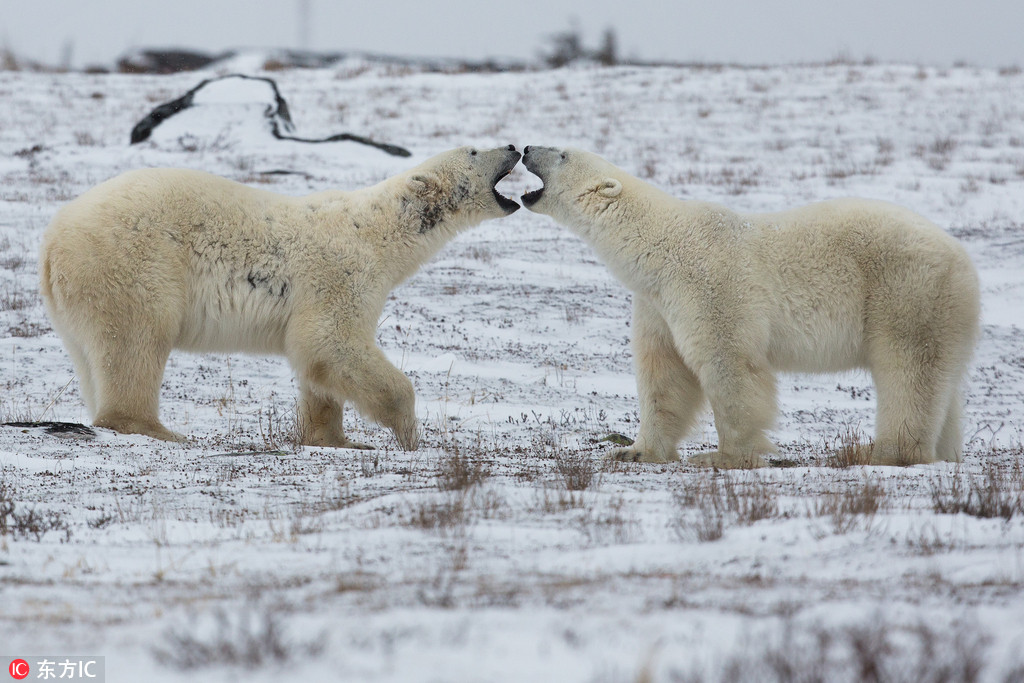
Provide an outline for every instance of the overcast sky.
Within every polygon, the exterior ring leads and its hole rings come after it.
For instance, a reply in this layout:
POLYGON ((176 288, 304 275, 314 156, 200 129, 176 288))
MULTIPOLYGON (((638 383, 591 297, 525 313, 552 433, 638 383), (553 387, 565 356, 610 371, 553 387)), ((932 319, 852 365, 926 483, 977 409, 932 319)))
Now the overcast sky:
POLYGON ((587 0, 510 0, 501 3, 478 0, 359 0, 0 0, 0 46, 31 59, 56 65, 70 49, 72 66, 111 62, 120 54, 135 47, 174 46, 217 51, 238 47, 299 47, 303 41, 299 8, 305 1, 310 9, 308 48, 335 51, 359 50, 410 56, 444 56, 479 59, 490 56, 532 58, 548 45, 550 36, 576 25, 587 43, 596 47, 603 29, 611 26, 617 34, 621 54, 645 59, 722 61, 761 64, 827 60, 837 56, 942 65, 960 61, 983 66, 1024 66, 1024 0, 587 0))

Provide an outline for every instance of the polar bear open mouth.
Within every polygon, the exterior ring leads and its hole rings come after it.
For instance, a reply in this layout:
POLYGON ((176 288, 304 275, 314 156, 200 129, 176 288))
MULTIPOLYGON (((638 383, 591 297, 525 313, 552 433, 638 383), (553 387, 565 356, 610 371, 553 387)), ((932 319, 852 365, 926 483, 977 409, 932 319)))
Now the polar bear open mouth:
POLYGON ((535 204, 541 197, 545 188, 543 186, 540 188, 526 193, 521 196, 522 201, 525 206, 529 207, 535 204))
POLYGON ((518 153, 514 158, 509 161, 499 172, 492 182, 492 193, 497 203, 507 214, 511 214, 521 208, 519 204, 513 200, 506 197, 496 190, 496 185, 502 180, 510 174, 520 159, 518 153))

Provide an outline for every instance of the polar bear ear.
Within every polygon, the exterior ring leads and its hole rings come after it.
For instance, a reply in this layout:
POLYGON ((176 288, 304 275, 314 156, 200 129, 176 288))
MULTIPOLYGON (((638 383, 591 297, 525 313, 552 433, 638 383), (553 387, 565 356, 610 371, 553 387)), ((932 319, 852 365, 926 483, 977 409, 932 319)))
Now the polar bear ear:
POLYGON ((431 174, 417 174, 407 178, 407 187, 419 196, 423 196, 429 194, 439 185, 438 178, 431 174))
POLYGON ((622 185, 619 180, 612 178, 607 178, 598 186, 598 192, 602 197, 611 198, 617 197, 621 193, 622 185))

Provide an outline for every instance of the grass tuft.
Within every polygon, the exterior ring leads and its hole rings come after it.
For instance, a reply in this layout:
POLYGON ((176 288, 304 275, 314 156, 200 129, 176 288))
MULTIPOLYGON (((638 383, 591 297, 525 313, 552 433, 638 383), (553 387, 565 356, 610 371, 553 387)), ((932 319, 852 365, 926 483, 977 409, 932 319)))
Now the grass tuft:
POLYGON ((834 534, 843 534, 853 530, 863 521, 872 519, 877 513, 887 508, 889 504, 887 493, 884 487, 865 477, 860 484, 844 484, 839 491, 821 494, 810 502, 810 514, 815 517, 831 517, 834 534))
POLYGON ((291 641, 287 636, 280 609, 247 605, 234 616, 229 616, 225 609, 217 610, 214 619, 217 626, 210 632, 193 624, 188 628, 171 628, 165 631, 162 644, 153 648, 152 653, 157 662, 167 667, 182 670, 194 670, 222 666, 235 666, 250 670, 261 669, 268 666, 279 665, 295 660, 307 660, 322 653, 326 639, 324 635, 307 642, 291 641))
POLYGON ((13 488, 4 480, 0 478, 0 537, 10 536, 14 539, 32 539, 40 543, 46 534, 52 531, 63 532, 62 543, 70 540, 72 534, 70 526, 63 513, 55 510, 40 512, 34 507, 20 512, 13 496, 13 488))
POLYGON ((567 491, 585 491, 595 482, 595 468, 591 457, 586 452, 556 451, 555 458, 556 467, 567 491))
POLYGON ((980 518, 1001 518, 1008 521, 1016 515, 1024 514, 1024 470, 1019 459, 1009 470, 1001 469, 995 464, 988 464, 980 475, 959 472, 947 477, 940 475, 932 480, 931 489, 932 510, 944 514, 957 514, 961 513, 980 518))
POLYGON ((472 458, 457 441, 452 441, 440 462, 437 484, 442 491, 464 491, 483 483, 490 475, 482 459, 483 451, 479 450, 472 458))
POLYGON ((905 626, 891 623, 882 616, 875 615, 864 621, 837 628, 796 624, 791 616, 786 619, 777 633, 752 646, 743 646, 738 652, 717 663, 714 675, 698 668, 686 673, 677 672, 673 679, 693 683, 737 683, 749 681, 773 683, 842 681, 872 681, 878 683, 974 683, 981 680, 1019 680, 1020 667, 1012 667, 1001 675, 992 664, 991 637, 977 625, 958 621, 946 628, 921 623, 905 626))
POLYGON ((861 466, 870 464, 874 446, 871 440, 863 441, 860 434, 847 427, 844 433, 837 435, 833 452, 826 459, 826 466, 843 469, 855 466, 861 466))
POLYGON ((725 472, 702 474, 692 480, 692 484, 673 493, 677 511, 673 526, 680 539, 685 540, 693 537, 702 542, 714 541, 723 537, 726 525, 731 523, 747 525, 780 515, 776 491, 763 479, 756 475, 731 475, 725 472))

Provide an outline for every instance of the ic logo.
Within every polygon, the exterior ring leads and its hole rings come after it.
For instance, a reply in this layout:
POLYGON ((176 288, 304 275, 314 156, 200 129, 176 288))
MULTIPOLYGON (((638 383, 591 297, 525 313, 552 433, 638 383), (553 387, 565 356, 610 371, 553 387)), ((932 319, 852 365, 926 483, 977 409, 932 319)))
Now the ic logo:
POLYGON ((21 680, 26 678, 30 672, 30 668, 28 662, 23 659, 14 659, 9 666, 9 673, 14 679, 21 680))

